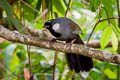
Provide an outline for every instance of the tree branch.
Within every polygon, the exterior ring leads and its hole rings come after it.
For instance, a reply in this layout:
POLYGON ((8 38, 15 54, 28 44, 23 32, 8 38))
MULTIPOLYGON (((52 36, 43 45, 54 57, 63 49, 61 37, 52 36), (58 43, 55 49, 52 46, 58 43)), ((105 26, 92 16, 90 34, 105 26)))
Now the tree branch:
MULTIPOLYGON (((41 30, 35 29, 31 27, 26 26, 28 27, 27 28, 29 32, 32 36, 40 37, 41 38, 45 38, 47 40, 52 40, 52 36, 48 34, 48 31, 44 30, 43 31, 41 30)), ((93 48, 101 48, 100 43, 100 41, 98 40, 90 40, 88 44, 86 45, 93 48)), ((112 41, 110 41, 106 47, 112 47, 112 41)), ((119 39, 118 44, 120 44, 120 40, 119 39)))
POLYGON ((37 37, 33 37, 31 36, 18 33, 17 33, 13 31, 11 31, 7 29, 1 25, 0 26, 0 37, 1 37, 13 42, 17 42, 25 44, 39 47, 48 49, 57 50, 63 52, 80 54, 86 56, 97 59, 103 61, 108 61, 108 62, 120 64, 120 55, 118 54, 113 54, 106 52, 102 52, 104 51, 97 50, 93 48, 88 47, 85 45, 72 44, 71 46, 68 45, 64 43, 60 43, 52 42, 48 40, 41 39, 37 37))
MULTIPOLYGON (((87 46, 94 48, 101 48, 100 43, 100 41, 98 40, 90 40, 87 46)), ((112 47, 112 41, 110 41, 106 47, 112 47)), ((120 40, 119 39, 118 44, 120 44, 120 40)))
MULTIPOLYGON (((46 40, 52 40, 53 36, 49 34, 47 30, 43 30, 35 29, 26 24, 25 25, 26 30, 27 29, 31 36, 33 36, 45 39, 46 40)), ((100 41, 98 40, 90 40, 88 44, 86 44, 90 47, 95 48, 100 48, 101 46, 100 45, 100 41)), ((6 23, 6 18, 2 18, 1 20, 0 18, 0 25, 2 25, 8 28, 7 21, 6 23)), ((112 47, 112 42, 110 41, 106 47, 112 47)), ((120 40, 119 43, 120 45, 120 40)))

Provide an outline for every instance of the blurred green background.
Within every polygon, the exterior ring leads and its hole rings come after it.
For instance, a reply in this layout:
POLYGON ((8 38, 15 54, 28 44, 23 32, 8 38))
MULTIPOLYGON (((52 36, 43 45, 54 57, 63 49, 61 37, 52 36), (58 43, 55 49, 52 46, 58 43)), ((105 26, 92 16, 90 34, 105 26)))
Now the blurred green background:
MULTIPOLYGON (((118 6, 120 2, 119 0, 72 0, 69 6, 68 5, 68 0, 20 0, 0 0, 0 6, 3 7, 2 11, 0 8, 0 19, 1 19, 6 16, 7 20, 7 24, 9 29, 14 30, 14 26, 19 32, 24 33, 25 33, 25 31, 20 29, 24 28, 23 27, 23 23, 22 25, 21 21, 25 21, 25 24, 27 24, 32 27, 36 29, 41 29, 42 31, 43 27, 44 21, 58 17, 64 17, 66 9, 68 8, 69 10, 67 16, 69 18, 76 22, 82 29, 84 35, 80 35, 83 41, 86 43, 91 32, 94 26, 97 22, 99 20, 115 17, 120 17, 119 7, 118 6), (46 12, 45 16, 46 17, 42 16, 46 12)), ((27 54, 27 46, 23 44, 10 42, 2 38, 0 38, 0 80, 24 80, 24 72, 25 70, 29 71, 28 59, 27 54)), ((98 24, 94 31, 94 32, 90 40, 99 40, 100 42, 101 47, 96 49, 109 52, 112 54, 115 53, 115 54, 119 54, 120 52, 118 44, 118 40, 120 40, 120 24, 117 19, 110 19, 112 20, 107 20, 98 24), (108 45, 109 41, 112 41, 112 47, 105 47, 108 45)), ((53 70, 52 67, 54 59, 55 51, 31 46, 30 50, 33 76, 35 80, 52 80, 52 74, 53 70)), ((120 80, 120 69, 119 65, 107 62, 104 62, 94 59, 94 67, 89 73, 89 75, 85 74, 75 74, 75 80, 120 80)), ((69 70, 64 54, 63 54, 59 52, 57 60, 56 69, 56 80, 71 80, 71 76, 72 72, 70 71, 69 70)))

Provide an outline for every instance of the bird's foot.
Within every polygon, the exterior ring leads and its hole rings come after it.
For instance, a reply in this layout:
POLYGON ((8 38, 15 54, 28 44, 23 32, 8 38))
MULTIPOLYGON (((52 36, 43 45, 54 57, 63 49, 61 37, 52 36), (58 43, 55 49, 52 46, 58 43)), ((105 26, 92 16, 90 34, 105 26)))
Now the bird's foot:
POLYGON ((53 42, 56 42, 57 39, 53 38, 50 42, 50 47, 51 47, 53 42))
POLYGON ((56 42, 57 39, 53 38, 50 42, 56 42))
POLYGON ((77 40, 75 39, 74 39, 69 43, 67 43, 67 46, 70 46, 71 48, 72 44, 77 40))
POLYGON ((72 45, 76 40, 77 39, 74 39, 71 41, 72 45))

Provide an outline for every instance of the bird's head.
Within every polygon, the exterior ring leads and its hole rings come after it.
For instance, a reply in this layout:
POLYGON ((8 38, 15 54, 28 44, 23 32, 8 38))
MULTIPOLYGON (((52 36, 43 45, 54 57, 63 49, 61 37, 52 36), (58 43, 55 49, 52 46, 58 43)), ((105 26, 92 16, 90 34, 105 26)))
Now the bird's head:
POLYGON ((47 28, 48 29, 52 27, 52 21, 50 20, 46 22, 45 21, 44 28, 47 28))
POLYGON ((57 20, 55 19, 51 19, 53 20, 48 20, 46 23, 45 21, 44 28, 50 29, 48 28, 52 28, 53 25, 57 23, 57 20))

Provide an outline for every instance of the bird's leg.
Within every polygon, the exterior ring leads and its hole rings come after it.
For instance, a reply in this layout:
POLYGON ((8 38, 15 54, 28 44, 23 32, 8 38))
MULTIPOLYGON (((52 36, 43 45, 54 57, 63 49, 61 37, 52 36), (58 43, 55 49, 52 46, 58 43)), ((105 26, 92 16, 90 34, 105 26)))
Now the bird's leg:
POLYGON ((52 44, 54 41, 55 43, 57 39, 53 38, 52 39, 50 42, 50 48, 52 44))
POLYGON ((56 38, 52 38, 51 42, 56 42, 57 39, 56 38))
POLYGON ((69 43, 66 44, 71 47, 72 45, 76 40, 77 39, 74 39, 69 43))
POLYGON ((72 45, 76 40, 77 39, 74 39, 71 41, 72 45))

